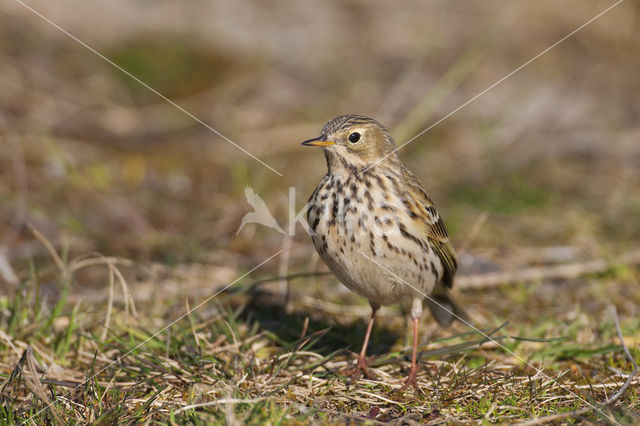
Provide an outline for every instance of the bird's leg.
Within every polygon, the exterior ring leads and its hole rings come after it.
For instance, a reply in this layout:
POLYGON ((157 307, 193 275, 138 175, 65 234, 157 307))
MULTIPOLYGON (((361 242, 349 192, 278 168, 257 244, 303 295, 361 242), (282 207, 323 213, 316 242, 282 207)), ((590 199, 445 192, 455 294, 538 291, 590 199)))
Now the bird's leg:
POLYGON ((371 317, 370 317, 367 328, 362 347, 360 352, 355 370, 352 376, 352 382, 356 381, 361 371, 365 377, 370 378, 372 377, 368 370, 366 352, 374 320, 375 315, 378 309, 379 309, 379 305, 371 303, 372 311, 371 317))
POLYGON ((411 306, 410 316, 411 316, 413 323, 413 337, 412 358, 410 370, 406 379, 401 389, 399 390, 404 390, 411 385, 413 386, 417 393, 421 394, 422 392, 417 382, 417 371, 418 373, 417 357, 418 337, 419 323, 422 313, 422 299, 418 298, 413 298, 411 306))
POLYGON ((423 393, 417 383, 417 373, 418 369, 417 364, 417 356, 418 336, 419 318, 413 318, 413 341, 412 358, 410 370, 402 388, 404 391, 409 385, 413 386, 417 393, 423 393))

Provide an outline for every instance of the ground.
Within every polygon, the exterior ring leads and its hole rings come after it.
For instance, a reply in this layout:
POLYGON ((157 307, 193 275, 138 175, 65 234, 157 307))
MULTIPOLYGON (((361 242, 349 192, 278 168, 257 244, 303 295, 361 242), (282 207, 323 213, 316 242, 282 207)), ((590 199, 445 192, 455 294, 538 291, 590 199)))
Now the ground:
POLYGON ((107 62, 17 2, 3 0, 0 15, 0 421, 7 424, 94 423, 443 423, 586 422, 630 424, 640 422, 640 376, 630 377, 640 359, 640 246, 640 144, 638 5, 626 0, 510 76, 511 72, 611 6, 614 1, 510 3, 411 2, 405 9, 382 2, 351 1, 327 5, 279 1, 270 8, 227 1, 159 2, 151 12, 144 3, 77 4, 71 14, 49 2, 33 1, 29 6, 113 62, 107 62), (398 153, 421 180, 444 218, 461 261, 454 291, 474 322, 441 329, 428 315, 421 321, 420 393, 399 390, 409 365, 408 326, 398 306, 383 307, 375 323, 369 350, 373 378, 351 382, 344 372, 355 363, 369 314, 368 302, 350 292, 326 272, 302 226, 288 227, 325 171, 321 153, 298 146, 300 141, 317 136, 323 123, 340 113, 364 113, 386 124, 400 145, 420 134, 398 153), (244 215, 253 209, 244 195, 248 186, 262 199, 283 231, 250 223, 237 232, 244 215))

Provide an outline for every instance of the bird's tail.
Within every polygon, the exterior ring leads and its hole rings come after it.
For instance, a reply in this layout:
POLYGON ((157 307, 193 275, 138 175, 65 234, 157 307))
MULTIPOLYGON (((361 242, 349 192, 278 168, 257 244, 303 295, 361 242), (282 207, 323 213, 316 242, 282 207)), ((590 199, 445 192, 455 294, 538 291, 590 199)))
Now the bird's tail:
POLYGON ((455 318, 463 322, 471 323, 471 319, 464 309, 454 300, 446 289, 441 290, 443 291, 436 291, 427 298, 426 302, 433 316, 440 325, 447 326, 451 324, 455 318))

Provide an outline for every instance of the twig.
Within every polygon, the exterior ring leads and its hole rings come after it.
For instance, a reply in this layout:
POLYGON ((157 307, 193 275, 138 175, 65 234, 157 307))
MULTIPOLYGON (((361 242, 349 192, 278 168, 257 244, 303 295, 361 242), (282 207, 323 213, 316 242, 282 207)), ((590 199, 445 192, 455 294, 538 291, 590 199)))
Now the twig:
POLYGON ((82 384, 82 382, 80 381, 61 380, 50 378, 42 378, 40 381, 42 384, 53 385, 64 387, 77 387, 77 386, 82 384))
MULTIPOLYGON (((634 369, 627 377, 627 379, 620 389, 615 394, 608 398, 602 403, 602 407, 606 407, 613 404, 620 399, 632 382, 639 370, 638 364, 630 353, 624 341, 615 306, 611 305, 610 308, 615 323, 618 336, 625 355, 634 367, 634 369)), ((576 417, 587 413, 591 411, 595 408, 590 406, 564 413, 560 413, 552 415, 537 418, 524 422, 520 423, 520 425, 529 425, 544 424, 570 417, 576 417)))
POLYGON ((631 354, 628 348, 625 343, 622 333, 618 318, 617 311, 614 305, 610 305, 610 309, 615 322, 617 333, 624 351, 628 359, 634 367, 634 371, 637 371, 639 369, 638 365, 635 360, 635 359, 631 354))
MULTIPOLYGON (((617 256, 615 261, 609 261, 605 259, 599 259, 583 262, 577 262, 558 265, 526 268, 514 271, 487 273, 467 275, 460 275, 456 278, 455 287, 462 290, 487 288, 505 284, 543 280, 548 279, 569 279, 605 271, 614 265, 633 265, 640 264, 640 250, 634 250, 617 256)), ((255 281, 249 285, 249 291, 253 291, 262 284, 279 281, 310 277, 331 275, 331 272, 305 272, 282 276, 271 277, 255 281)))
POLYGON ((105 264, 114 266, 118 264, 128 266, 130 266, 134 263, 129 259, 115 257, 105 256, 98 253, 94 253, 90 258, 80 257, 75 259, 70 262, 69 267, 70 272, 74 272, 81 269, 91 266, 98 265, 103 265, 105 264))
POLYGON ((515 271, 490 273, 473 275, 459 276, 456 279, 455 286, 459 289, 463 290, 472 289, 480 289, 500 285, 514 283, 536 281, 547 279, 566 279, 575 278, 581 276, 605 271, 613 265, 631 265, 640 264, 640 250, 630 251, 617 257, 615 263, 604 259, 598 259, 585 262, 577 262, 560 265, 526 268, 515 271))
POLYGON ((277 282, 285 280, 292 280, 300 278, 312 277, 317 276, 325 276, 333 274, 328 271, 323 272, 304 272, 292 274, 284 276, 279 276, 271 277, 255 281, 248 286, 250 292, 256 290, 260 285, 273 282, 277 282))
POLYGON ((237 399, 231 398, 223 399, 219 399, 212 401, 202 403, 187 405, 180 408, 176 410, 174 414, 178 414, 187 410, 223 404, 238 404, 245 403, 250 404, 259 402, 267 398, 264 397, 257 397, 259 398, 247 399, 237 399))
POLYGON ((389 422, 384 422, 368 417, 357 415, 350 414, 330 409, 331 408, 318 408, 317 411, 321 413, 325 413, 331 415, 336 416, 341 419, 348 419, 361 422, 364 422, 381 425, 387 425, 389 422))
MULTIPOLYGON (((554 279, 568 279, 605 271, 613 265, 631 265, 640 264, 640 249, 618 255, 615 262, 611 262, 605 259, 599 259, 583 262, 577 262, 559 265, 527 268, 515 271, 502 272, 467 275, 461 275, 456 278, 455 287, 460 290, 474 290, 516 283, 554 279)), ((348 308, 304 296, 292 298, 306 305, 310 305, 317 309, 342 315, 367 315, 363 308, 361 313, 357 307, 352 306, 348 308)), ((249 292, 253 292, 263 284, 284 280, 292 280, 301 278, 331 275, 331 272, 304 272, 283 276, 279 276, 262 279, 249 284, 249 292)))
POLYGON ((631 354, 628 348, 625 343, 622 333, 618 318, 617 311, 614 305, 610 305, 610 310, 615 322, 617 333, 622 347, 627 358, 631 363, 634 367, 634 369, 629 375, 626 381, 616 394, 609 398, 605 403, 605 405, 609 405, 617 401, 624 393, 631 383, 632 380, 638 372, 639 368, 634 358, 631 354))
MULTIPOLYGON (((292 299, 299 303, 300 305, 332 314, 342 316, 369 316, 371 312, 370 306, 344 305, 338 304, 314 298, 309 296, 298 295, 292 299)), ((378 310, 377 316, 396 316, 398 312, 388 307, 383 307, 378 310)))

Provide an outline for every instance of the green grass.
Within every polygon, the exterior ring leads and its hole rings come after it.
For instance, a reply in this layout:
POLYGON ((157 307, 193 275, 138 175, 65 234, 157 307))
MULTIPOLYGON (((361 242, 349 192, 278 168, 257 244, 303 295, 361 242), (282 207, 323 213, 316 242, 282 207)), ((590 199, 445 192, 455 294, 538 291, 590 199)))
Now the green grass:
MULTIPOLYGON (((0 344, 0 376, 2 380, 2 418, 5 423, 33 422, 38 423, 100 422, 223 423, 234 419, 248 424, 363 420, 370 414, 380 421, 402 419, 459 421, 484 419, 489 422, 508 422, 571 411, 605 399, 622 383, 615 371, 629 372, 632 367, 623 354, 611 320, 584 323, 585 317, 568 313, 561 323, 557 317, 541 317, 532 323, 515 317, 486 332, 495 340, 491 341, 458 323, 452 330, 438 330, 429 345, 422 347, 422 366, 419 381, 425 395, 394 392, 406 371, 408 353, 400 345, 403 331, 383 318, 394 319, 392 310, 379 319, 372 343, 372 370, 379 378, 351 384, 342 371, 354 361, 353 353, 363 333, 364 317, 346 321, 299 306, 294 292, 292 313, 285 313, 276 296, 265 299, 265 293, 240 283, 236 289, 224 293, 157 335, 163 325, 187 312, 180 299, 158 297, 144 306, 138 303, 138 317, 125 313, 121 303, 115 303, 110 326, 102 339, 106 305, 69 301, 76 278, 64 279, 65 273, 47 273, 57 289, 57 298, 43 301, 40 270, 52 270, 33 261, 30 271, 13 298, 0 297, 0 324, 15 348, 33 347, 21 359, 5 339, 0 344), (598 337, 590 342, 580 342, 586 326, 598 337), (306 318, 309 326, 304 336, 300 336, 306 318), (39 366, 35 377, 29 365, 39 366)), ((624 420, 635 418, 640 401, 637 383, 612 407, 605 409, 605 415, 624 420)), ((628 338, 638 339, 638 321, 629 319, 622 324, 628 338)), ((582 290, 586 295, 596 286, 609 286, 610 280, 594 280, 582 290)), ((593 421, 604 419, 595 411, 585 415, 593 421)), ((631 347, 634 355, 640 361, 638 347, 631 347)))

